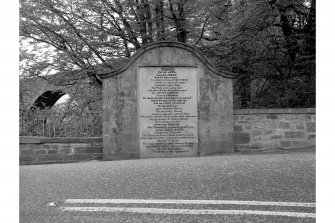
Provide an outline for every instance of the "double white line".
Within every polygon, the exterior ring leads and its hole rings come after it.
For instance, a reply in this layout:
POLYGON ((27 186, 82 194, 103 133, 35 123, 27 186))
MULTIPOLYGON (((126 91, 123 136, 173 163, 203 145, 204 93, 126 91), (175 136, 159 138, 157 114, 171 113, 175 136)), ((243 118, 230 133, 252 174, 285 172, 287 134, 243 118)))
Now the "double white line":
MULTIPOLYGON (((200 209, 176 209, 154 208, 121 207, 79 207, 67 206, 60 209, 63 211, 71 211, 94 212, 117 212, 140 213, 165 214, 182 214, 205 215, 247 215, 282 216, 304 218, 316 218, 315 213, 295 212, 262 211, 256 210, 222 210, 200 209)), ((177 205, 179 204, 202 205, 236 205, 259 206, 295 207, 314 208, 316 203, 287 202, 277 202, 255 201, 245 201, 223 200, 159 200, 137 199, 69 199, 64 202, 66 204, 173 204, 177 205)))

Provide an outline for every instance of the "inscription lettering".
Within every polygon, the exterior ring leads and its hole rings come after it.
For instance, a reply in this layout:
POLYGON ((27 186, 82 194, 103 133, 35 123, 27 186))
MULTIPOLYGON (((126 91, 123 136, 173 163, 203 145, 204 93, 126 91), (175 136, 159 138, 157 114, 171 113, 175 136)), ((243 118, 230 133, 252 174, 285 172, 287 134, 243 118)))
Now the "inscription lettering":
POLYGON ((146 157, 156 157, 192 155, 196 155, 198 138, 197 129, 197 81, 196 68, 174 67, 149 67, 145 68, 141 67, 139 71, 139 110, 140 140, 141 156, 146 157))

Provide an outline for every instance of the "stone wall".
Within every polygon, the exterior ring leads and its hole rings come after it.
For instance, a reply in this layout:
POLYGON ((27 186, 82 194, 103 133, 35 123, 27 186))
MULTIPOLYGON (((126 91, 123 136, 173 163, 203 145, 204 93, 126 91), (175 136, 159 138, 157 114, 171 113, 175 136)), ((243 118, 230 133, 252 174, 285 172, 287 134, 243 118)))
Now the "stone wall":
MULTIPOLYGON (((291 150, 305 148, 315 148, 316 142, 316 117, 314 108, 306 108, 302 109, 234 109, 234 119, 234 152, 250 152, 280 150, 291 150)), ((90 138, 50 138, 28 137, 20 137, 20 164, 66 163, 73 162, 91 160, 99 160, 103 158, 102 137, 90 138)), ((222 123, 215 120, 215 107, 209 106, 208 111, 214 114, 208 116, 213 119, 206 118, 206 114, 200 114, 204 121, 200 121, 199 126, 203 131, 199 138, 202 144, 200 155, 214 155, 216 151, 220 151, 220 137, 228 137, 223 134, 216 134, 210 133, 210 131, 219 132, 222 123)), ((133 131, 137 132, 137 128, 133 131)))
POLYGON ((102 149, 102 137, 86 138, 51 138, 29 137, 20 137, 19 152, 20 165, 31 164, 60 163, 67 163, 80 161, 95 160, 99 160, 103 158, 102 149))
POLYGON ((311 148, 315 147, 316 127, 316 123, 315 108, 304 108, 300 109, 234 109, 234 151, 236 152, 269 150, 311 148))

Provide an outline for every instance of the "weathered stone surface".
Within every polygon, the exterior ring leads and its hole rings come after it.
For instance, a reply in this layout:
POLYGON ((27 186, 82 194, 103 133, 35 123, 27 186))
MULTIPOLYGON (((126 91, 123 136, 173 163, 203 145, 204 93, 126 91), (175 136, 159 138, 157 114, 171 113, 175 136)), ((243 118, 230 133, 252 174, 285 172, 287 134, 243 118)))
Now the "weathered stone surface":
POLYGON ((48 154, 44 155, 37 155, 37 160, 40 161, 59 161, 64 159, 64 156, 61 154, 48 154))
POLYGON ((283 135, 274 135, 269 138, 273 139, 282 139, 283 137, 283 135))
MULTIPOLYGON (((190 47, 180 43, 161 42, 146 46, 133 55, 129 62, 119 69, 111 72, 111 75, 102 76, 103 80, 103 147, 104 159, 108 160, 149 157, 148 153, 160 150, 173 151, 177 157, 183 154, 190 156, 227 151, 233 151, 233 113, 232 80, 229 74, 217 72, 200 53, 190 47), (169 121, 163 120, 156 121, 151 117, 153 113, 157 113, 155 109, 168 108, 163 102, 168 98, 153 98, 167 91, 172 95, 177 92, 177 99, 186 100, 184 106, 172 101, 171 105, 183 111, 184 117, 183 121, 166 128, 169 121), (151 70, 161 71, 165 70, 172 75, 172 70, 176 71, 180 83, 170 84, 174 81, 159 82, 156 74, 150 75, 151 70), (156 131, 160 126, 163 131, 169 128, 180 128, 180 133, 159 139, 152 131, 156 131), (213 151, 208 153, 199 151, 211 150, 205 142, 215 142, 213 151), (185 149, 191 153, 178 153, 185 149), (152 108, 156 112, 149 112, 152 108), (172 145, 167 147, 163 145, 172 145)), ((170 153, 162 157, 171 157, 170 153)), ((166 118, 171 119, 170 115, 166 114, 166 118)))
POLYGON ((50 154, 57 154, 58 150, 48 150, 47 153, 50 154))
POLYGON ((304 124, 301 123, 296 125, 296 129, 299 130, 305 129, 305 128, 304 124))
POLYGON ((21 150, 21 154, 19 154, 24 156, 27 155, 32 155, 33 153, 33 151, 31 150, 21 150))
POLYGON ((305 135, 305 133, 301 131, 286 131, 285 134, 285 138, 303 138, 305 135))
POLYGON ((291 145, 291 141, 280 141, 280 146, 285 147, 290 147, 291 145))
POLYGON ((267 119, 279 119, 279 116, 275 114, 269 114, 271 115, 267 115, 267 119))
POLYGON ((284 129, 289 129, 290 127, 290 123, 286 122, 279 122, 279 123, 278 127, 284 129))
POLYGON ((42 146, 44 147, 42 148, 47 150, 51 148, 50 145, 46 144, 45 144, 42 146))
POLYGON ((27 155, 21 155, 19 158, 20 164, 29 163, 30 163, 34 160, 33 156, 27 155))
POLYGON ((262 130, 258 129, 257 130, 253 130, 251 133, 251 137, 259 136, 262 135, 263 131, 262 133, 262 130))
POLYGON ((267 130, 267 132, 266 130, 264 134, 266 135, 273 134, 274 130, 267 130))
POLYGON ((250 149, 253 150, 258 150, 263 149, 264 146, 260 143, 255 143, 251 144, 251 145, 250 149))
POLYGON ((234 126, 240 126, 243 128, 236 129, 235 133, 239 133, 250 134, 250 142, 246 139, 244 140, 245 144, 239 144, 235 143, 234 147, 236 151, 246 152, 246 150, 255 151, 263 150, 292 149, 300 149, 315 146, 315 124, 308 124, 313 122, 315 115, 312 109, 239 109, 234 111, 234 126), (253 116, 252 120, 247 120, 249 116, 253 116), (309 133, 307 125, 309 125, 309 133))
POLYGON ((237 144, 246 144, 250 142, 250 134, 248 133, 234 133, 234 143, 237 144))
POLYGON ((75 153, 100 153, 104 152, 102 150, 102 146, 89 146, 85 147, 79 147, 75 149, 75 153))
POLYGON ((295 147, 304 147, 309 145, 309 143, 308 142, 304 140, 299 140, 301 141, 292 141, 292 145, 295 147))
POLYGON ((234 152, 244 152, 249 151, 250 153, 251 149, 251 146, 249 145, 236 145, 235 143, 234 148, 234 152))
POLYGON ((22 144, 27 144, 30 143, 28 144, 38 143, 36 144, 41 143, 41 139, 40 137, 26 136, 20 136, 19 139, 19 143, 22 144))
POLYGON ((316 123, 314 122, 308 122, 307 125, 307 132, 316 132, 316 123))
MULTIPOLYGON (((43 143, 35 144, 37 143, 20 144, 20 165, 31 164, 56 163, 73 162, 83 160, 102 159, 103 155, 102 150, 102 144, 100 139, 100 145, 96 139, 90 140, 78 140, 77 142, 73 141, 75 143, 59 143, 59 141, 55 141, 54 143, 49 143, 45 144, 43 143), (83 141, 88 142, 90 141, 94 143, 82 143, 83 141), (84 149, 80 149, 76 151, 75 148, 86 148, 84 149), (75 154, 76 152, 81 153, 79 154, 75 154), (78 155, 74 157, 73 155, 78 155)), ((41 142, 50 142, 50 140, 45 140, 41 137, 41 142)), ((62 139, 61 142, 67 142, 70 140, 62 139)))
POLYGON ((198 152, 198 126, 197 103, 197 69, 194 67, 141 67, 138 72, 139 84, 139 118, 140 152, 142 158, 154 157, 195 156, 198 152))
POLYGON ((288 114, 290 115, 286 115, 284 119, 287 120, 292 121, 296 120, 300 120, 300 115, 292 114, 288 114))
POLYGON ((243 131, 243 127, 241 126, 234 126, 234 132, 242 132, 243 131))
POLYGON ((63 154, 70 154, 72 152, 71 149, 72 148, 60 148, 59 150, 58 148, 58 153, 63 154))
POLYGON ((308 134, 308 139, 315 139, 316 137, 316 135, 314 134, 310 134, 309 136, 308 134))
POLYGON ((35 149, 34 154, 46 154, 46 151, 44 150, 36 150, 35 149))
POLYGON ((232 141, 218 141, 220 142, 214 141, 211 141, 202 143, 203 144, 199 151, 199 155, 202 156, 219 155, 217 154, 232 153, 234 150, 234 145, 230 142, 232 141))

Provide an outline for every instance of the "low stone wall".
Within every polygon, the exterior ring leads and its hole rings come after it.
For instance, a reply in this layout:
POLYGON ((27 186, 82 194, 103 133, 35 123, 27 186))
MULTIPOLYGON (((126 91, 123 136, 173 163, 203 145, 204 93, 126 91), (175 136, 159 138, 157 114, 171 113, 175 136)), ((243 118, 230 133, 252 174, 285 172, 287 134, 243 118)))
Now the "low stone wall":
POLYGON ((103 158, 102 147, 102 137, 86 138, 51 138, 29 137, 20 137, 19 152, 20 165, 31 164, 58 163, 67 163, 80 161, 95 160, 99 160, 103 158))
MULTIPOLYGON (((315 148, 316 126, 315 108, 307 108, 303 109, 234 109, 234 152, 254 152, 278 150, 291 150, 305 148, 315 148)), ((91 160, 99 160, 103 158, 102 137, 88 138, 51 138, 29 137, 20 137, 20 165, 31 164, 56 163, 66 163, 91 160)))
POLYGON ((315 148, 316 126, 315 108, 305 108, 301 109, 234 109, 234 151, 237 152, 270 150, 287 149, 315 148))

